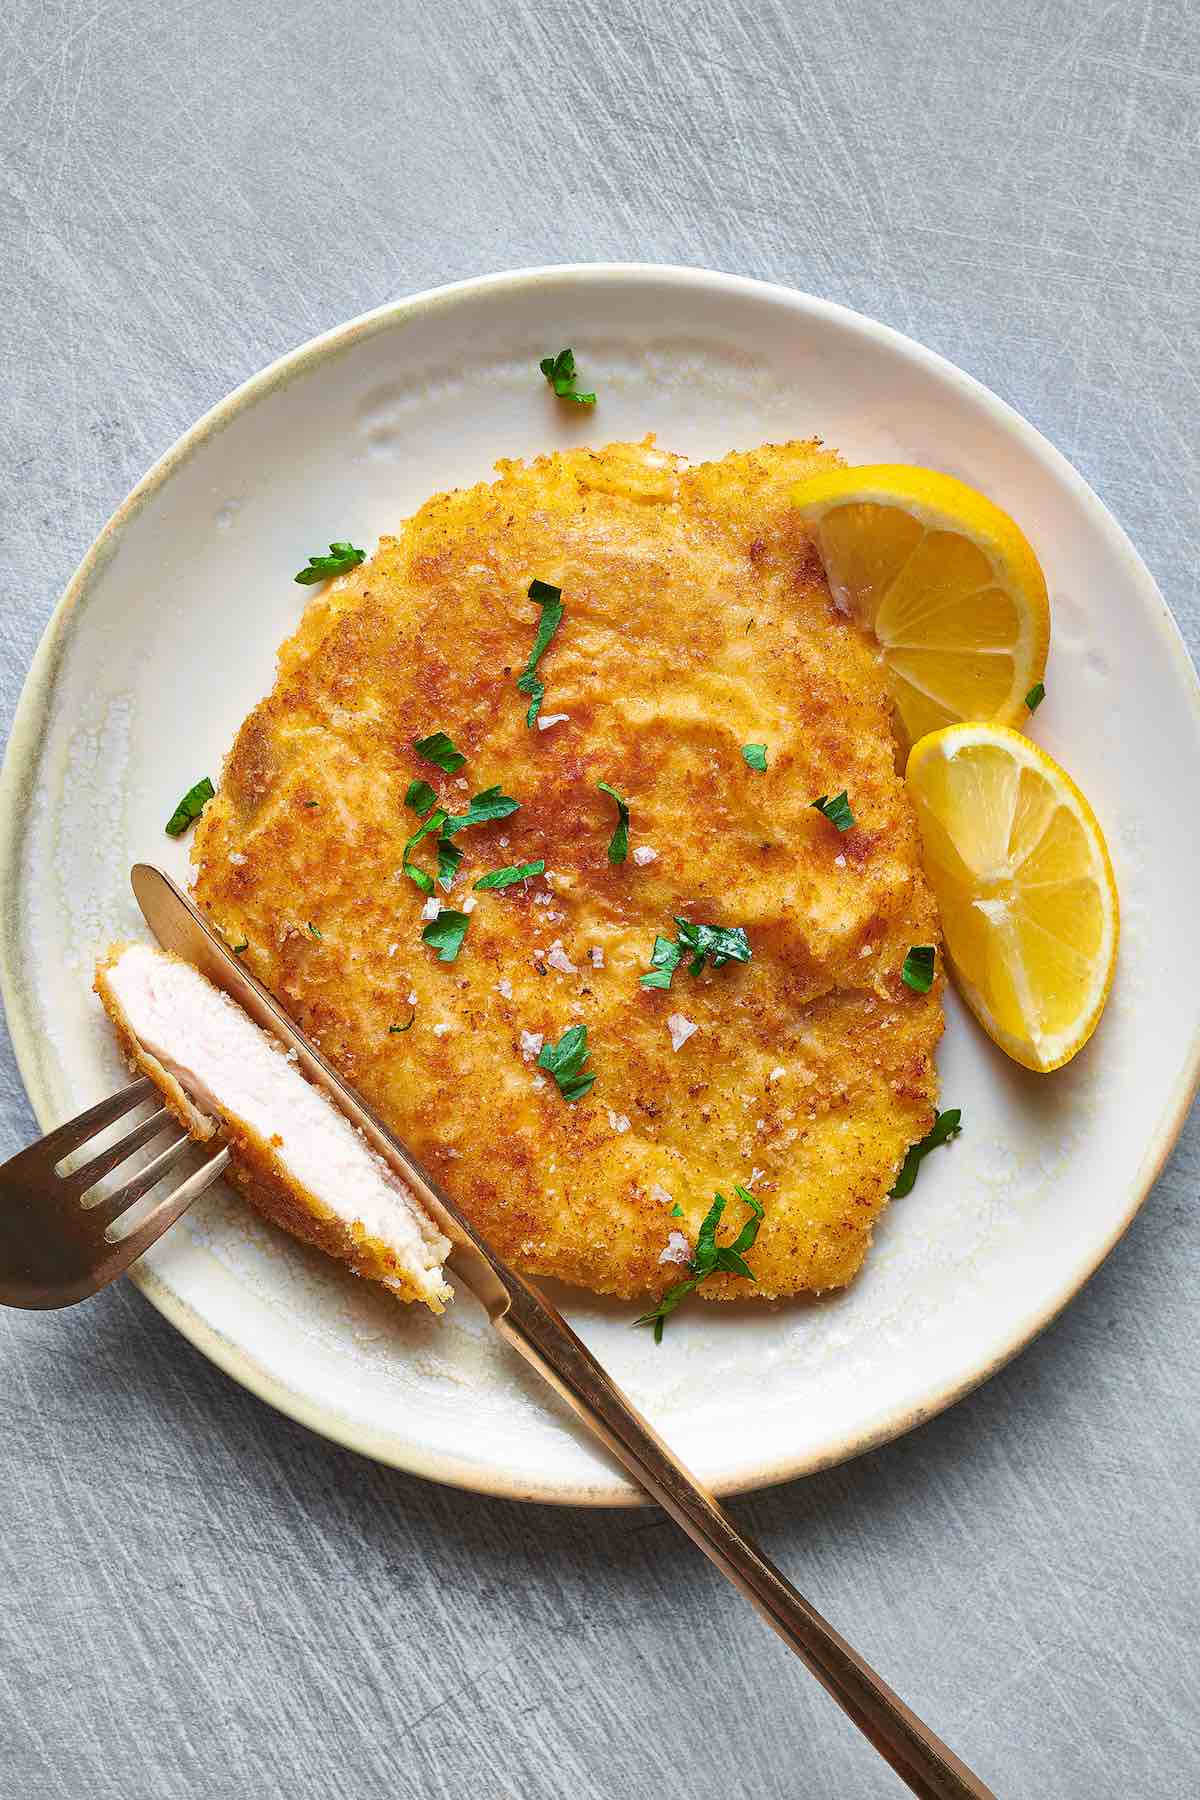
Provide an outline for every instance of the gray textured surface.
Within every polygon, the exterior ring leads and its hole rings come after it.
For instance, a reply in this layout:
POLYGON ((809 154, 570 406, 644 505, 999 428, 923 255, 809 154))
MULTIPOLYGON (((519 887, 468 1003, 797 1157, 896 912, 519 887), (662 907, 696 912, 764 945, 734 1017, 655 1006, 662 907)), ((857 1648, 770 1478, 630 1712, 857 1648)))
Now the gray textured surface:
MULTIPOLYGON (((1200 324, 1200 12, 1178 0, 1132 5, 891 0, 647 4, 645 0, 304 0, 136 0, 131 4, 9 0, 3 17, 0 324, 7 393, 0 415, 0 731, 53 601, 102 520, 143 470, 201 410, 284 348, 393 294, 470 273, 546 261, 621 258, 695 262, 775 278, 857 306, 939 348, 1009 398, 1074 460, 1133 534, 1196 651, 1200 324)), ((21 1800, 213 1800, 479 1794, 490 1800, 726 1800, 727 1795, 883 1796, 900 1790, 806 1675, 665 1524, 648 1515, 564 1515, 462 1496, 382 1471, 276 1417, 201 1360, 131 1289, 67 1315, 0 1318, 0 1790, 21 1800)), ((1005 1797, 1194 1796, 1199 1788, 1197 1625, 1197 1130, 1194 1121, 1133 1230, 1057 1327, 979 1394, 899 1445, 737 1508, 801 1585, 1005 1797)), ((0 1152, 16 1148, 32 1125, 6 1048, 0 1056, 0 1152)))

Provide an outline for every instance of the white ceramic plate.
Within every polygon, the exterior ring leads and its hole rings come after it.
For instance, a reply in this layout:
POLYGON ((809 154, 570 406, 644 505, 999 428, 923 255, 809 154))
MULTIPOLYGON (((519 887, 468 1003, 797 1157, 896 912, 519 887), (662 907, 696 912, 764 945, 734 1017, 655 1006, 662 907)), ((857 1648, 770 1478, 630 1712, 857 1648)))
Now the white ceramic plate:
MULTIPOLYGON (((283 358, 212 411, 155 467, 96 540, 53 618, 24 691, 0 790, 3 988, 21 1069, 45 1127, 116 1085, 123 1073, 89 986, 92 955, 114 936, 142 931, 127 885, 131 861, 151 858, 181 876, 187 856, 161 829, 181 792, 219 765, 240 720, 272 683, 274 654, 308 598, 291 574, 335 536, 370 544, 435 490, 487 478, 497 457, 655 433, 662 444, 695 457, 817 433, 854 461, 901 460, 945 468, 987 492, 1021 521, 1043 559, 1053 600, 1053 653, 1035 734, 1082 782, 1108 833, 1122 893, 1124 936, 1116 988, 1097 1037, 1073 1065, 1049 1078, 1026 1074, 995 1052, 952 998, 941 1064, 944 1103, 963 1107, 964 1136, 926 1163, 914 1193, 889 1209, 863 1274, 848 1292, 814 1303, 683 1309, 657 1349, 628 1306, 561 1293, 570 1320, 688 1463, 719 1491, 738 1491, 815 1469, 897 1434, 960 1396, 1020 1349, 1076 1292, 1128 1224, 1175 1138, 1197 1081, 1200 839, 1152 796, 1200 789, 1200 689, 1164 601, 1122 531, 1065 459, 1003 403, 949 364, 879 324, 820 300, 742 279, 687 269, 597 265, 524 272, 468 282, 389 305, 283 358), (535 365, 569 341, 600 400, 594 413, 556 403, 535 365)), ((395 1304, 268 1229, 222 1193, 200 1204, 134 1273, 151 1300, 215 1361, 271 1403, 334 1438, 404 1468, 485 1491, 572 1503, 624 1503, 632 1490, 494 1338, 468 1296, 442 1322, 395 1304)))

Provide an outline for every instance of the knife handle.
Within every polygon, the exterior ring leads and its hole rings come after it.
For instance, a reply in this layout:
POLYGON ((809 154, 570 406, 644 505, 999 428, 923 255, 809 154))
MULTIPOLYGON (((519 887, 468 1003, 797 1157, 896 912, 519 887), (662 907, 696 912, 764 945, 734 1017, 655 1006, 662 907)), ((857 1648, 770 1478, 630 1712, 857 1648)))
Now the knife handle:
POLYGON ((633 1477, 676 1521, 723 1574, 744 1593, 912 1791, 926 1800, 995 1800, 995 1796, 913 1712, 785 1578, 709 1492, 682 1465, 548 1301, 520 1277, 506 1269, 507 1304, 493 1312, 492 1321, 500 1333, 539 1372, 633 1477))

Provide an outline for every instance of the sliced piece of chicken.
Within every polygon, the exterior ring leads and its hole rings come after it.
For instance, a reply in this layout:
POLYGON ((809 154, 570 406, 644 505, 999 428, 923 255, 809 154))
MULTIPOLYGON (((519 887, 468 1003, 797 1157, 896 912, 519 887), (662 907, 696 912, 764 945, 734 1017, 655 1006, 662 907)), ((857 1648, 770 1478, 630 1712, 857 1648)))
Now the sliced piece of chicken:
POLYGON ((97 963, 95 987, 132 1061, 157 1084, 171 1110, 194 1137, 205 1141, 221 1130, 233 1152, 228 1177, 265 1217, 407 1300, 420 1300, 436 1312, 453 1296, 441 1269, 451 1245, 406 1187, 275 1040, 191 965, 156 948, 130 943, 114 945, 97 963))

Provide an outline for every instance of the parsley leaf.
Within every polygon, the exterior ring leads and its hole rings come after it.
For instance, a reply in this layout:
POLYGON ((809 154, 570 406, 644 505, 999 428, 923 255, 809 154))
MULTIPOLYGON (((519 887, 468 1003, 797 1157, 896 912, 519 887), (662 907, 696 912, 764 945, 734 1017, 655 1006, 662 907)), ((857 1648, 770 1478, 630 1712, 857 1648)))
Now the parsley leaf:
POLYGON ((923 994, 929 992, 933 982, 936 956, 935 947, 930 945, 910 946, 902 970, 902 981, 913 991, 923 994))
POLYGON ((237 944, 231 946, 232 953, 236 956, 242 955, 249 947, 249 943, 248 939, 243 939, 237 944))
POLYGON ((437 797, 434 789, 422 779, 417 778, 410 783, 405 796, 405 805, 419 814, 423 814, 436 804, 437 797))
POLYGON ((544 860, 540 859, 523 865, 505 867, 491 872, 472 884, 476 890, 500 890, 544 873, 545 865, 544 860))
POLYGON ((577 376, 574 356, 572 348, 563 348, 556 356, 541 358, 539 368, 553 389, 557 397, 571 400, 580 405, 594 405, 597 397, 594 392, 581 394, 575 391, 577 376))
POLYGON ((309 558, 308 566, 300 570, 294 577, 295 582, 305 585, 311 585, 348 571, 365 561, 366 552, 346 541, 330 543, 329 554, 309 558))
POLYGON ((726 928, 691 922, 677 915, 678 937, 674 943, 662 937, 656 937, 651 959, 652 971, 641 977, 640 984, 645 987, 665 989, 670 987, 673 974, 681 960, 691 957, 690 972, 695 976, 701 972, 707 959, 711 958, 713 968, 719 968, 729 961, 747 962, 752 954, 744 928, 726 928))
POLYGON ((676 1202, 672 1207, 669 1216, 677 1218, 683 1217, 683 1209, 676 1202))
POLYGON ((1044 699, 1046 691, 1044 682, 1038 681, 1026 694, 1024 704, 1030 713, 1035 712, 1044 699))
POLYGON ((173 837, 181 836, 200 815, 207 801, 213 797, 215 791, 210 778, 204 777, 185 793, 165 826, 165 832, 173 837))
POLYGON ((516 683, 519 691, 531 695, 531 700, 526 715, 526 726, 533 729, 546 688, 536 675, 537 665, 554 634, 563 616, 561 589, 535 578, 530 584, 527 596, 543 607, 533 647, 525 668, 516 683))
POLYGON ((618 822, 609 845, 607 854, 610 864, 618 864, 624 861, 628 853, 628 843, 630 812, 628 804, 606 781, 599 781, 597 785, 598 790, 607 794, 615 801, 618 811, 618 822))
POLYGON ((755 743, 749 743, 742 746, 741 753, 746 763, 750 769, 760 772, 766 771, 767 765, 766 745, 755 743))
POLYGON ((467 812, 462 815, 446 817, 444 827, 444 835, 448 837, 470 826, 504 818, 518 810, 519 803, 501 792, 501 785, 497 784, 477 794, 471 799, 467 812))
POLYGON ((422 931, 422 940, 438 951, 439 961, 446 963, 455 961, 466 935, 469 924, 469 914, 451 909, 439 911, 437 918, 429 922, 422 931))
POLYGON ((903 1197, 910 1193, 916 1181, 921 1162, 930 1151, 950 1141, 961 1132, 961 1109, 955 1108, 937 1113, 933 1127, 924 1138, 909 1146, 895 1183, 890 1191, 890 1198, 903 1197))
POLYGON ((692 1276, 668 1288, 662 1296, 654 1310, 641 1316, 634 1322, 636 1326, 654 1325, 654 1343, 661 1344, 665 1319, 699 1284, 700 1277, 692 1276))
POLYGON ((503 795, 498 784, 474 796, 464 815, 450 816, 440 807, 429 815, 405 844, 402 859, 402 869, 427 896, 433 891, 434 879, 411 861, 411 853, 425 837, 435 831, 441 832, 437 849, 437 881, 446 891, 450 891, 464 852, 450 841, 453 835, 469 826, 507 817, 518 808, 519 803, 503 795))
POLYGON ((421 758, 434 764, 450 775, 456 773, 466 761, 466 756, 457 750, 447 734, 439 730, 421 739, 413 740, 413 747, 421 758))
POLYGON ((832 797, 824 795, 810 804, 812 808, 822 813, 841 832, 848 830, 856 823, 848 799, 847 791, 842 789, 841 793, 832 797))
POLYGON ((437 854, 437 881, 448 893, 452 887, 454 880, 463 857, 463 851, 453 844, 448 836, 444 834, 438 839, 437 854))
POLYGON ((582 1072, 590 1054, 587 1044, 587 1025, 579 1024, 567 1029, 557 1044, 545 1044, 537 1059, 537 1066, 553 1076, 565 1100, 572 1102, 580 1100, 591 1088, 596 1078, 595 1071, 582 1072))
POLYGON ((666 989, 670 988, 673 974, 684 954, 683 946, 661 936, 656 936, 651 958, 652 971, 640 977, 640 985, 647 988, 666 989))
POLYGON ((411 861, 411 852, 428 834, 440 829, 446 822, 447 814, 439 808, 427 817, 412 836, 405 843, 402 855, 402 870, 427 896, 433 892, 434 879, 411 861))
POLYGON ((726 1272, 739 1273, 752 1280, 756 1279, 743 1260, 743 1254, 754 1246, 765 1210, 748 1189, 740 1185, 735 1187, 735 1193, 751 1211, 751 1218, 745 1222, 738 1235, 730 1245, 717 1248, 712 1268, 726 1272))
POLYGON ((323 935, 311 921, 307 921, 307 928, 311 935, 316 939, 321 940, 323 935))
POLYGON ((402 1026, 390 1025, 388 1029, 389 1035, 401 1035, 408 1031, 412 1026, 415 1020, 415 1008, 414 1008, 408 1021, 402 1026))
POLYGON ((729 961, 744 962, 750 960, 752 954, 744 929, 740 927, 726 928, 691 922, 677 916, 676 922, 680 928, 679 940, 684 952, 692 952, 691 973, 695 975, 702 971, 706 958, 711 958, 713 969, 719 968, 729 961))
POLYGON ((750 1209, 751 1216, 731 1244, 723 1246, 716 1245, 716 1233, 727 1203, 726 1198, 718 1192, 699 1230, 695 1250, 689 1264, 690 1276, 666 1290, 655 1308, 635 1321, 637 1325, 653 1325, 655 1342, 661 1343, 665 1318, 710 1274, 721 1272, 735 1274, 753 1281, 757 1278, 744 1260, 744 1253, 753 1248, 764 1213, 762 1205, 747 1188, 739 1185, 735 1189, 736 1196, 750 1209))

